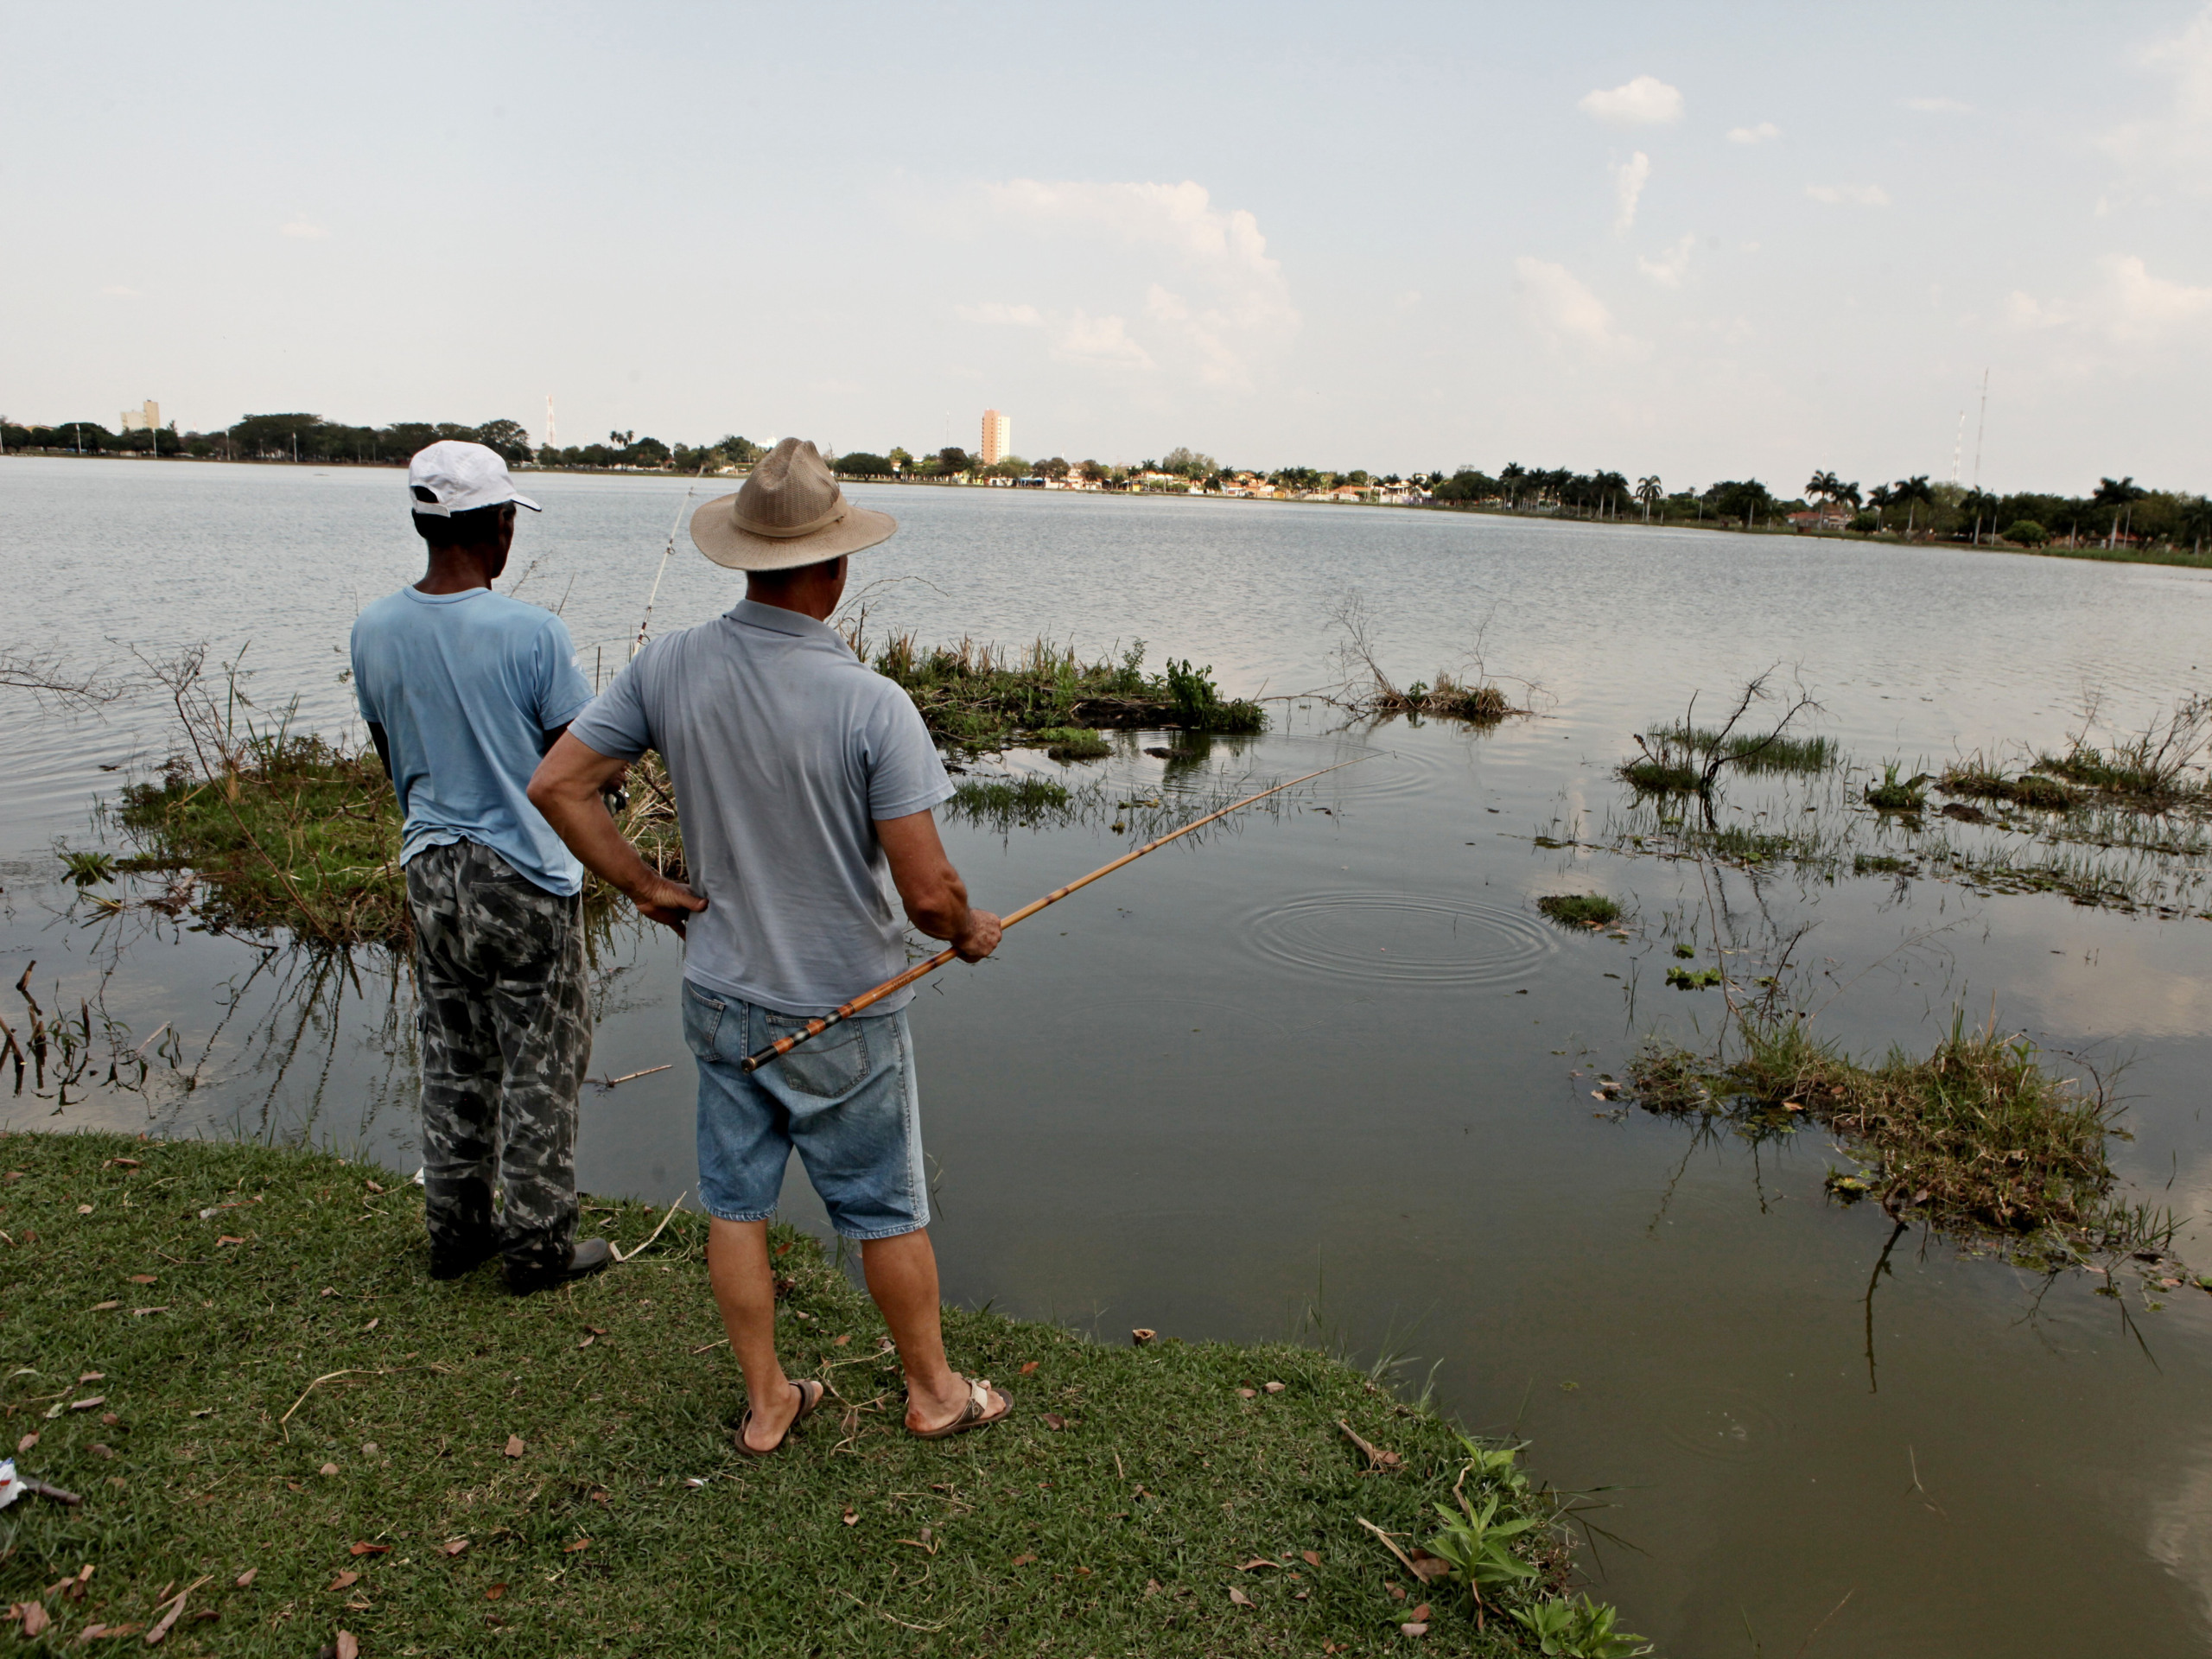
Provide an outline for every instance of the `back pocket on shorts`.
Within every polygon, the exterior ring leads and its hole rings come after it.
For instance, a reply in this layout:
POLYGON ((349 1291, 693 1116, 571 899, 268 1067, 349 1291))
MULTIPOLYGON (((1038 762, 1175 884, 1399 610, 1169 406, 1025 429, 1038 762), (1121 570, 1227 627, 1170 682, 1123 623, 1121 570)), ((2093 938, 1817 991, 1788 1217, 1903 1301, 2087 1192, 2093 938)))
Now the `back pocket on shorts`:
MULTIPOLYGON (((798 1092, 823 1098, 836 1098, 852 1092, 867 1077, 870 1068, 863 1021, 848 1020, 802 1045, 763 1069, 774 1071, 787 1086, 798 1092)), ((763 1011, 767 1033, 772 1042, 803 1031, 810 1022, 805 1019, 763 1011)))

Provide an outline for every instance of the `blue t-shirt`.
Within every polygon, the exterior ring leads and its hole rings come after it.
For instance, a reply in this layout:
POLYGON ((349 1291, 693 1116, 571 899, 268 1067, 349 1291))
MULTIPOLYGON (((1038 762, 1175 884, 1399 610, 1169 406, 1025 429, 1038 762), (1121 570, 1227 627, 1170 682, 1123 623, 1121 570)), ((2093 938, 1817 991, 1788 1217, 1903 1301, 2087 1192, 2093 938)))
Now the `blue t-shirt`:
POLYGON ((386 732, 397 793, 404 815, 402 863, 426 848, 469 841, 490 848, 535 885, 563 897, 581 891, 583 868, 525 796, 527 785, 541 758, 544 733, 569 723, 591 700, 591 689, 574 664, 571 638, 558 616, 485 588, 430 595, 409 587, 377 601, 361 612, 352 632, 351 657, 360 713, 386 732))
MULTIPOLYGON (((662 753, 673 784, 690 883, 710 905, 686 919, 685 976, 710 990, 788 1014, 820 1016, 906 967, 905 931, 874 823, 933 808, 953 793, 922 717, 904 690, 862 664, 829 626, 795 612, 747 600, 715 620, 653 639, 573 724, 569 734, 601 755, 632 760, 651 747, 662 753)), ((891 1014, 912 998, 911 988, 874 1006, 891 1014)))

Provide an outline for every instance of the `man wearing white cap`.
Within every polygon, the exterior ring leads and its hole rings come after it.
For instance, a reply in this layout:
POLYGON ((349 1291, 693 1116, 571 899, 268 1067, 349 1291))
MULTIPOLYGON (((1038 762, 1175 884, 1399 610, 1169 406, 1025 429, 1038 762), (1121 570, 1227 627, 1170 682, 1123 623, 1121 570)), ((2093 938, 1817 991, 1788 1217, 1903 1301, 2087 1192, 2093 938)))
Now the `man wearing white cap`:
POLYGON ((795 1150, 841 1236, 858 1242, 867 1281, 902 1357, 909 1433, 936 1440, 1001 1421, 1010 1408, 1005 1394, 950 1369, 944 1346, 906 995, 893 997, 756 1072, 741 1070, 743 1058, 905 967, 905 937, 891 891, 911 924, 975 962, 996 948, 1000 918, 974 907, 938 836, 931 811, 952 790, 919 714, 903 690, 860 663, 828 622, 846 585, 847 556, 887 539, 896 521, 847 500, 813 444, 787 438, 757 466, 741 491, 699 508, 690 534, 709 560, 748 574, 746 599, 720 618, 651 642, 547 754, 530 794, 583 861, 652 917, 684 932, 683 1028, 699 1069, 697 1127, 701 1200, 709 1215, 709 1273, 751 1407, 734 1427, 741 1452, 768 1455, 824 1398, 823 1383, 788 1378, 775 1351, 775 1296, 766 1232, 795 1150), (659 751, 671 776, 692 893, 645 868, 601 806, 600 792, 649 747, 659 751))
POLYGON ((518 507, 539 508, 516 492, 504 460, 482 444, 443 440, 414 455, 408 474, 415 528, 429 546, 423 579, 365 607, 353 629, 351 655, 359 705, 404 815, 401 855, 416 939, 427 1224, 433 1277, 455 1279, 498 1255, 515 1291, 536 1290, 604 1268, 611 1258, 605 1239, 575 1243, 576 1101, 591 1043, 580 910, 583 870, 526 798, 528 779, 545 749, 592 697, 559 617, 492 591, 512 549, 518 507))

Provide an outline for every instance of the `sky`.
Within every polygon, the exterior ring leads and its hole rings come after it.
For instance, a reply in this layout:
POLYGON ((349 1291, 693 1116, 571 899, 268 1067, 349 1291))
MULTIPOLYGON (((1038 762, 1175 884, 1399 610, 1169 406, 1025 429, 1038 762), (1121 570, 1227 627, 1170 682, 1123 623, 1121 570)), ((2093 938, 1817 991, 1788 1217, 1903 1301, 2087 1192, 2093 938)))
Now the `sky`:
POLYGON ((187 430, 302 409, 348 423, 517 418, 542 438, 549 393, 566 444, 627 429, 671 442, 801 435, 842 450, 974 447, 985 406, 1008 411, 1019 454, 1135 461, 1185 444, 1234 466, 1409 471, 1509 463, 1660 475, 1669 488, 1755 475, 1789 494, 1815 469, 1871 483, 1916 474, 2075 493, 2123 473, 2159 488, 2212 489, 2201 410, 2212 350, 2212 6, 2201 3, 1492 4, 1003 6, 483 5, 59 7, 4 2, 0 81, 0 409, 10 420, 102 420, 151 396, 187 430))

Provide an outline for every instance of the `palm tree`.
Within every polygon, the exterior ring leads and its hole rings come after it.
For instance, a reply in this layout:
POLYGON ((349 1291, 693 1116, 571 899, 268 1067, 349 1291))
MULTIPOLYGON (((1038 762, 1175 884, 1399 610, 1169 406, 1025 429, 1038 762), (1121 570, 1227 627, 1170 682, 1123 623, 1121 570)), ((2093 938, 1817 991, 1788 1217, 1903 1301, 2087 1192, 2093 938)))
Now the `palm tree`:
POLYGON ((1892 502, 1903 502, 1908 505, 1908 526, 1906 534, 1909 540, 1913 532, 1916 505, 1934 505, 1935 497, 1927 475, 1915 475, 1897 481, 1891 494, 1892 502))
POLYGON ((2123 512, 2132 517, 2132 505, 2150 493, 2145 489, 2134 486, 2130 474, 2117 480, 2108 478, 2101 478, 2099 488, 2092 498, 2092 505, 2112 509, 2113 514, 2108 531, 2107 548, 2113 547, 2123 512))
POLYGON ((1510 507, 1517 507, 1518 489, 1521 483, 1527 476, 1527 470, 1517 462, 1510 462, 1501 471, 1500 482, 1507 487, 1510 507))
POLYGON ((1805 487, 1807 498, 1818 499, 1831 505, 1837 499, 1842 487, 1838 475, 1834 470, 1816 471, 1808 480, 1805 487))
POLYGON ((1656 475, 1647 475, 1638 480, 1635 490, 1635 496, 1643 504, 1644 522, 1649 524, 1652 508, 1662 497, 1662 486, 1661 480, 1656 475))

